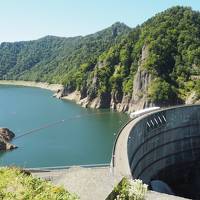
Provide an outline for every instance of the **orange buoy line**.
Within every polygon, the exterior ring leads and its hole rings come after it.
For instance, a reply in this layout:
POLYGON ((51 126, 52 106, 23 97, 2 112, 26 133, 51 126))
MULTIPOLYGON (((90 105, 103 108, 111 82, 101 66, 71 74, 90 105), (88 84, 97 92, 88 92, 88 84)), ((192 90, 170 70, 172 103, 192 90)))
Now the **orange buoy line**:
POLYGON ((96 116, 100 115, 104 115, 109 113, 111 112, 105 112, 103 113, 96 113, 92 114, 78 115, 75 116, 70 118, 64 119, 50 123, 42 125, 41 127, 36 128, 26 131, 26 132, 15 137, 14 140, 18 139, 25 136, 39 131, 44 129, 48 129, 47 128, 55 126, 65 122, 68 121, 81 118, 86 117, 88 117, 96 115, 96 116))

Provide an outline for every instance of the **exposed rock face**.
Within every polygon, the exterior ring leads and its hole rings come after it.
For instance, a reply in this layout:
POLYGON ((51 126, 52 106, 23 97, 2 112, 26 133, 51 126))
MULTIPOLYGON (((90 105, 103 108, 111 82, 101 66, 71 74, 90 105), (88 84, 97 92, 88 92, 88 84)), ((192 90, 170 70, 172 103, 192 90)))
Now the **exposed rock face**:
MULTIPOLYGON (((127 95, 120 91, 113 93, 106 92, 100 95, 97 95, 98 82, 98 78, 95 74, 91 83, 84 87, 80 91, 76 91, 72 88, 66 87, 63 89, 58 91, 55 95, 57 98, 61 98, 65 99, 74 100, 79 104, 84 107, 99 108, 111 108, 116 110, 120 112, 124 112, 126 111, 130 112, 150 106, 154 106, 148 99, 147 93, 149 84, 151 84, 152 79, 152 75, 143 67, 149 54, 148 46, 143 46, 140 60, 138 63, 138 70, 134 78, 133 85, 133 90, 132 95, 127 95)), ((97 62, 96 68, 102 68, 106 63, 97 62)))
POLYGON ((149 49, 147 45, 144 45, 142 49, 141 63, 143 65, 148 57, 149 55, 149 49))
POLYGON ((16 148, 18 148, 14 145, 9 143, 15 135, 13 132, 6 128, 0 128, 0 151, 3 150, 10 150, 16 148))
POLYGON ((55 97, 59 99, 63 97, 64 96, 66 96, 73 92, 74 90, 72 87, 68 86, 66 87, 61 88, 63 89, 59 89, 54 93, 53 97, 55 97))
POLYGON ((134 78, 133 85, 133 89, 132 96, 124 95, 121 100, 117 104, 115 108, 112 103, 112 108, 114 108, 118 111, 120 112, 125 111, 131 112, 137 110, 142 109, 146 107, 153 106, 153 105, 154 104, 149 101, 147 91, 148 93, 148 87, 151 83, 152 79, 152 75, 146 70, 143 67, 149 54, 148 46, 143 46, 142 51, 141 59, 138 64, 139 65, 138 70, 134 78))
POLYGON ((197 97, 196 93, 194 92, 192 92, 187 98, 185 102, 187 104, 193 104, 200 103, 200 101, 197 97))
POLYGON ((104 93, 104 94, 97 96, 99 97, 93 98, 91 99, 88 95, 86 98, 80 99, 77 103, 84 107, 97 108, 95 109, 104 108, 108 108, 111 100, 111 95, 108 93, 104 93))
POLYGON ((116 93, 112 93, 111 97, 111 101, 110 105, 111 109, 118 109, 116 108, 120 105, 118 104, 121 104, 123 96, 123 93, 121 92, 114 92, 116 93))
POLYGON ((145 70, 142 70, 140 65, 140 67, 139 67, 134 80, 133 89, 132 97, 129 104, 129 109, 128 111, 130 112, 135 110, 144 108, 153 105, 151 104, 153 103, 149 102, 148 97, 147 90, 148 92, 148 87, 150 84, 152 80, 152 77, 150 73, 145 70))
POLYGON ((0 128, 0 136, 4 138, 5 140, 9 141, 14 138, 15 134, 7 128, 0 128))
POLYGON ((131 96, 127 95, 124 95, 122 99, 121 103, 117 104, 116 109, 117 111, 122 112, 128 111, 129 109, 131 96))
POLYGON ((96 104, 94 108, 108 108, 110 104, 111 98, 111 97, 110 93, 104 93, 100 95, 96 100, 96 104))
POLYGON ((154 104, 149 101, 147 91, 148 91, 148 87, 152 80, 152 76, 146 71, 141 69, 141 67, 139 67, 134 79, 133 86, 133 91, 132 96, 124 95, 123 96, 121 100, 117 99, 116 97, 112 97, 111 106, 112 109, 115 109, 120 112, 124 112, 126 111, 130 112, 152 106, 154 104))

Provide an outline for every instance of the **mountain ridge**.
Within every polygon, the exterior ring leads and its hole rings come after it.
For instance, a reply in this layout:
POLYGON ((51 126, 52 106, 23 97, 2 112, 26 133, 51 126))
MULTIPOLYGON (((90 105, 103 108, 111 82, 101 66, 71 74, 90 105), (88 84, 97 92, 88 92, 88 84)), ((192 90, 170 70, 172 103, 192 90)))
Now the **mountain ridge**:
POLYGON ((50 83, 60 83, 66 86, 64 90, 59 93, 57 97, 62 97, 73 93, 77 102, 86 107, 103 108, 108 108, 110 107, 119 111, 129 111, 153 105, 158 105, 165 106, 183 103, 190 103, 197 102, 200 97, 200 83, 199 79, 200 73, 200 13, 188 7, 177 6, 168 9, 156 15, 137 27, 131 29, 123 23, 117 22, 108 28, 90 35, 73 37, 67 38, 51 36, 47 36, 34 41, 9 44, 5 43, 0 45, 0 79, 28 80, 33 81, 42 81, 50 83))
POLYGON ((94 33, 83 35, 67 36, 61 36, 53 35, 49 34, 51 35, 47 35, 34 39, 23 40, 15 41, 4 41, 0 42, 0 46, 3 43, 11 43, 11 44, 15 43, 26 42, 30 42, 39 40, 47 38, 55 38, 68 39, 79 38, 83 38, 88 36, 95 35, 97 32, 97 34, 113 27, 117 27, 121 26, 122 28, 125 27, 123 28, 128 29, 132 30, 131 29, 129 26, 122 22, 118 21, 114 23, 108 27, 98 31, 95 31, 94 33))

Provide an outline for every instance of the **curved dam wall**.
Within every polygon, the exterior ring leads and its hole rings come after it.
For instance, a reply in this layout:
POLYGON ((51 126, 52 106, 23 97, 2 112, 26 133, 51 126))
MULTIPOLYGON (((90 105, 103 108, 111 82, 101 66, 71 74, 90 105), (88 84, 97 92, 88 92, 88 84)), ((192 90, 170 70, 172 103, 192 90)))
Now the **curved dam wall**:
MULTIPOLYGON (((127 151, 130 168, 133 178, 141 178, 145 183, 149 184, 151 180, 158 179, 165 181, 170 185, 177 185, 177 181, 188 183, 190 181, 188 177, 193 177, 193 184, 195 177, 199 176, 200 168, 200 105, 193 105, 189 106, 183 106, 166 109, 146 115, 140 118, 140 120, 135 123, 130 131, 127 143, 127 151)), ((176 189, 181 191, 181 188, 176 189)))

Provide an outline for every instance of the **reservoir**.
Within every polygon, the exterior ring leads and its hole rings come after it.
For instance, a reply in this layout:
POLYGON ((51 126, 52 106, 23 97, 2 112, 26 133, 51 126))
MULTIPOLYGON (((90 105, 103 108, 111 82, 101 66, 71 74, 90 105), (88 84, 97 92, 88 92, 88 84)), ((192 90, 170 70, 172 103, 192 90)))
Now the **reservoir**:
POLYGON ((19 147, 12 151, 4 152, 0 152, 0 166, 11 165, 26 167, 42 167, 53 166, 76 165, 99 164, 110 163, 112 148, 118 130, 128 121, 128 115, 123 113, 114 112, 107 110, 85 109, 74 103, 69 101, 52 98, 52 92, 47 90, 37 88, 14 86, 2 86, 0 88, 0 127, 7 127, 15 133, 16 137, 30 130, 37 129, 41 127, 47 127, 14 140, 10 142, 19 147), (47 126, 52 123, 54 125, 47 126))

